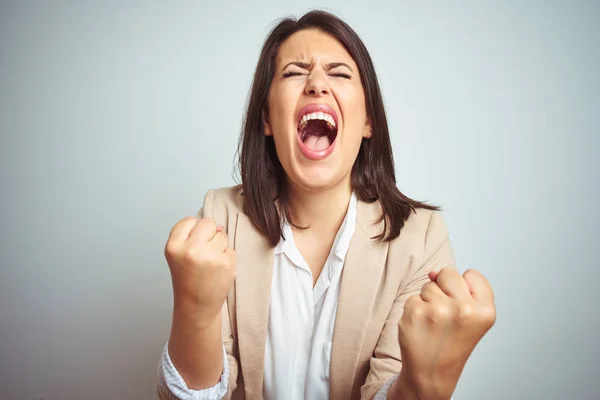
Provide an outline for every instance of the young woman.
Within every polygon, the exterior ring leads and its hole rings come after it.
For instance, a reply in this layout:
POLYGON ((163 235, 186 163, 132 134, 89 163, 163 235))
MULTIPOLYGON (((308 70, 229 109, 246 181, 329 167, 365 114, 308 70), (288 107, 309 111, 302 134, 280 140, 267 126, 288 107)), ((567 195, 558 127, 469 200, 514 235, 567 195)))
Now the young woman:
POLYGON ((173 227, 165 249, 174 287, 174 307, 171 333, 160 363, 158 391, 161 399, 374 399, 449 399, 471 351, 496 320, 492 288, 481 274, 473 270, 458 274, 444 221, 434 207, 409 199, 398 190, 384 105, 371 58, 360 38, 347 24, 329 13, 313 11, 298 20, 286 19, 277 25, 267 38, 258 61, 240 145, 241 185, 208 192, 199 216, 185 218, 173 227))

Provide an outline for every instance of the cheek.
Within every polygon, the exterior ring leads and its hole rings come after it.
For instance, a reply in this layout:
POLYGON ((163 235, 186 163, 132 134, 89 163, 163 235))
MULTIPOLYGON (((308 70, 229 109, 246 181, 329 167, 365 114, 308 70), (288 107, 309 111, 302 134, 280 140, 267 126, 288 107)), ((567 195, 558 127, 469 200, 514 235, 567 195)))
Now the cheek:
POLYGON ((271 90, 269 97, 269 117, 272 134, 278 159, 285 166, 289 164, 291 143, 291 135, 288 134, 289 126, 290 104, 293 108, 293 102, 290 97, 289 92, 280 87, 274 86, 271 90))
POLYGON ((269 104, 270 116, 273 126, 280 129, 286 127, 294 117, 293 115, 298 97, 294 88, 288 86, 290 85, 278 85, 272 88, 269 98, 269 104))
POLYGON ((348 128, 349 132, 362 132, 364 126, 366 122, 366 110, 364 96, 362 89, 362 87, 359 88, 353 86, 349 87, 344 87, 339 89, 336 93, 336 98, 343 114, 345 125, 344 129, 348 128))
POLYGON ((364 105, 358 102, 348 106, 344 113, 346 116, 345 121, 344 132, 352 141, 359 140, 363 135, 367 121, 366 116, 366 111, 364 105))

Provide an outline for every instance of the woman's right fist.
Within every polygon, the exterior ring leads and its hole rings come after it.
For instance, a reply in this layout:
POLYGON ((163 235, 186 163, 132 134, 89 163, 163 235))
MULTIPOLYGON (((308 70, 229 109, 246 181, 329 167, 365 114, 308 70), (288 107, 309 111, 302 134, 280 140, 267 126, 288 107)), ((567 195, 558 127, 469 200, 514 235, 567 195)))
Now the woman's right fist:
POLYGON ((165 254, 171 272, 175 301, 183 299, 187 301, 191 300, 200 314, 198 317, 205 321, 210 321, 218 315, 227 295, 231 288, 236 276, 236 270, 235 251, 228 247, 228 238, 222 227, 216 225, 212 219, 199 219, 195 217, 187 217, 177 223, 171 231, 165 247, 165 254))

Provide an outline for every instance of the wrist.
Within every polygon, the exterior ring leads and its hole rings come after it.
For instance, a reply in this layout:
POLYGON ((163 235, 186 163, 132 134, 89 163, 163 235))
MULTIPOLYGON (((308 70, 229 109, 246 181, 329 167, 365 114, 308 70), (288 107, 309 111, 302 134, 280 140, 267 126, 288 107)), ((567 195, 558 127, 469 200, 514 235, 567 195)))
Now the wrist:
POLYGON ((390 389, 388 396, 388 400, 419 400, 421 399, 414 385, 402 370, 400 374, 390 389))
POLYGON ((200 304, 194 299, 186 296, 178 296, 176 295, 174 300, 173 317, 173 323, 182 323, 189 326, 193 326, 197 329, 205 330, 207 329, 214 330, 216 327, 220 329, 222 322, 222 317, 221 306, 208 307, 200 304))
POLYGON ((437 387, 433 380, 418 376, 403 368, 398 378, 390 390, 388 398, 390 399, 407 400, 449 400, 452 395, 447 395, 437 387))

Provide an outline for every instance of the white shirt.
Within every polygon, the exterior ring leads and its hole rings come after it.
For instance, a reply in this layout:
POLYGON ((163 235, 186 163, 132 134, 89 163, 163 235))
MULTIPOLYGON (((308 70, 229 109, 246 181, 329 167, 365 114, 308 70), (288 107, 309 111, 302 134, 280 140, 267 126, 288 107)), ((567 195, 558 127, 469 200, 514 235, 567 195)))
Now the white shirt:
MULTIPOLYGON (((333 332, 339 297, 340 280, 345 258, 356 224, 357 197, 352 194, 345 218, 337 234, 328 257, 314 287, 312 272, 295 244, 291 227, 287 222, 283 222, 283 237, 275 249, 274 265, 264 363, 263 398, 267 400, 285 399, 294 400, 327 400, 329 396, 329 372, 333 332)), ((227 358, 224 352, 224 370, 220 382, 213 387, 198 391, 189 389, 171 362, 165 345, 159 369, 159 384, 176 398, 195 400, 220 400, 226 395, 229 376, 227 358)), ((376 398, 385 399, 394 377, 381 388, 376 398)))

